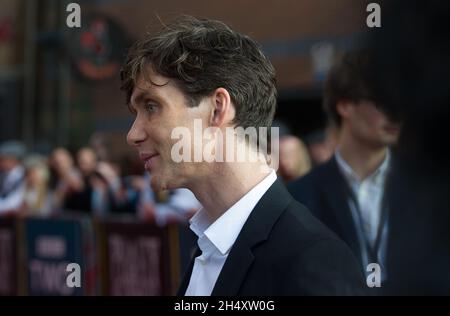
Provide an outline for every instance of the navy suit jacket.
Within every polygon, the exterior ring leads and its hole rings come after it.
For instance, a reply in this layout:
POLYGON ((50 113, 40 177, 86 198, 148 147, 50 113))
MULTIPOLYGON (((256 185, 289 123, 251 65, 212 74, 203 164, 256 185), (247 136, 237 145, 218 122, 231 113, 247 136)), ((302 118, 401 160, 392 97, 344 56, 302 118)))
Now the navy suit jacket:
POLYGON ((294 199, 305 205, 312 213, 316 217, 341 238, 351 249, 362 266, 361 251, 354 222, 348 202, 349 198, 349 186, 339 169, 334 155, 329 161, 315 168, 311 172, 289 184, 288 188, 294 199))

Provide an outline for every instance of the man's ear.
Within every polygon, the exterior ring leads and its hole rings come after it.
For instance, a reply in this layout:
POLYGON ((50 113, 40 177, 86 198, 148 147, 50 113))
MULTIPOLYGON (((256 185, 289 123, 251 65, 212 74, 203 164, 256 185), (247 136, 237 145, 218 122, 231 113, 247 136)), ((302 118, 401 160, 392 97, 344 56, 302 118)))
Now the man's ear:
POLYGON ((342 101, 338 101, 336 105, 336 110, 339 115, 343 118, 348 118, 351 114, 354 104, 354 102, 347 100, 340 100, 342 101))
POLYGON ((213 106, 210 119, 210 126, 220 127, 227 124, 232 121, 235 115, 235 110, 232 104, 230 96, 227 90, 223 88, 218 88, 212 93, 212 98, 213 106))

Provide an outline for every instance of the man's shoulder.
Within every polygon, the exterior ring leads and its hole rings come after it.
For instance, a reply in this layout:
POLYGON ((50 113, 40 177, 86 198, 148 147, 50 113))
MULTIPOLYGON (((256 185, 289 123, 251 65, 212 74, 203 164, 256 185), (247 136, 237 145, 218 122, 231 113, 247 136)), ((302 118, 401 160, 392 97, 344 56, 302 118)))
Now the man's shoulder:
MULTIPOLYGON (((256 258, 253 267, 254 277, 249 278, 249 284, 253 284, 253 288, 249 285, 248 293, 253 293, 264 290, 285 295, 315 295, 357 293, 361 279, 360 271, 357 261, 346 244, 317 219, 311 213, 307 207, 296 201, 284 190, 282 185, 278 185, 277 189, 267 196, 264 206, 265 216, 270 218, 270 227, 264 237, 252 246, 252 255, 256 258), (268 270, 273 271, 264 284, 260 284, 261 274, 268 270), (273 201, 281 198, 286 203, 280 204, 273 201)), ((245 244, 265 226, 260 223, 264 222, 264 216, 259 216, 257 222, 254 216, 252 235, 241 236, 241 240, 246 240, 245 244)))
POLYGON ((306 207, 296 201, 292 201, 280 217, 273 229, 265 250, 265 264, 270 264, 274 270, 286 271, 289 278, 284 280, 286 293, 305 293, 311 295, 321 295, 328 294, 337 295, 349 294, 353 295, 362 293, 363 283, 363 278, 357 261, 349 247, 330 230, 310 213, 306 207))

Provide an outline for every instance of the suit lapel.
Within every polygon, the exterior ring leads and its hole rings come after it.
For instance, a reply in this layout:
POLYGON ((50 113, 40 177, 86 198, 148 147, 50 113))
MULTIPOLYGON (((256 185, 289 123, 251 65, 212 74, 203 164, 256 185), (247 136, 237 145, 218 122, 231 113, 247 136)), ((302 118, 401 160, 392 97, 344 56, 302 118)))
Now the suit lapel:
POLYGON ((333 157, 328 163, 328 169, 326 173, 328 177, 327 181, 324 181, 323 188, 325 197, 326 197, 328 206, 333 212, 338 225, 340 226, 340 230, 343 234, 342 238, 346 241, 350 248, 356 253, 361 253, 361 249, 359 244, 354 222, 348 202, 349 194, 349 186, 339 170, 337 164, 335 157, 333 157))
POLYGON ((245 281, 248 271, 254 260, 252 248, 256 245, 267 239, 273 226, 278 218, 293 199, 279 179, 277 179, 256 205, 243 227, 237 239, 230 252, 218 278, 212 293, 213 296, 231 296, 238 295, 243 282, 245 281))

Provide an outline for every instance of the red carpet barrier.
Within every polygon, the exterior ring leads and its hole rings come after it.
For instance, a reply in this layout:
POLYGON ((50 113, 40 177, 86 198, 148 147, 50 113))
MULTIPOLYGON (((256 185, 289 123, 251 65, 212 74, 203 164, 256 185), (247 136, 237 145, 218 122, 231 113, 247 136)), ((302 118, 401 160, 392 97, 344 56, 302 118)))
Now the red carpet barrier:
MULTIPOLYGON (((180 240, 185 243, 189 239, 179 235, 179 228, 176 223, 162 228, 150 223, 138 222, 133 219, 93 219, 85 215, 70 214, 51 218, 0 218, 0 295, 56 295, 67 296, 106 295, 142 295, 147 296, 175 294, 180 279, 180 240)), ((183 251, 181 257, 188 257, 183 251)), ((189 258, 182 259, 187 262, 189 258)))
POLYGON ((103 295, 144 295, 148 296, 163 295, 171 295, 175 293, 179 280, 179 259, 178 230, 175 224, 163 228, 147 223, 141 223, 129 221, 105 221, 99 223, 99 248, 101 253, 102 263, 103 295))
POLYGON ((18 295, 18 284, 17 261, 16 219, 12 218, 0 218, 0 295, 18 295))
POLYGON ((95 250, 92 223, 90 218, 78 216, 67 218, 30 218, 24 219, 25 249, 26 282, 26 295, 32 295, 96 295, 97 284, 95 274, 95 250))

